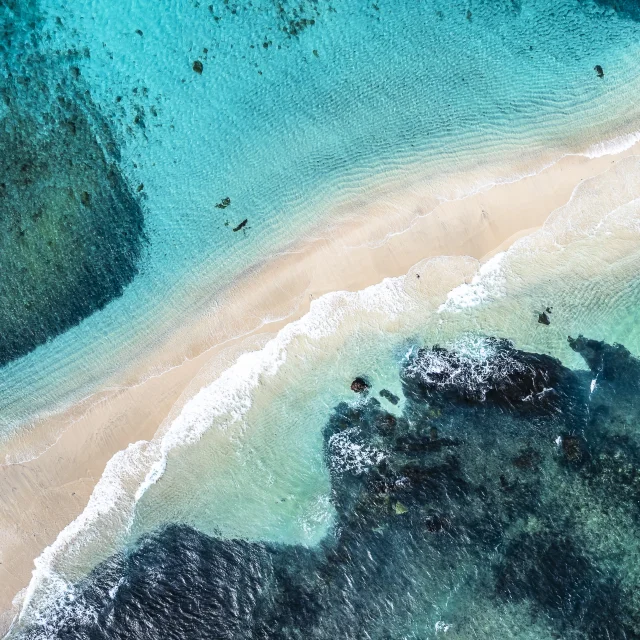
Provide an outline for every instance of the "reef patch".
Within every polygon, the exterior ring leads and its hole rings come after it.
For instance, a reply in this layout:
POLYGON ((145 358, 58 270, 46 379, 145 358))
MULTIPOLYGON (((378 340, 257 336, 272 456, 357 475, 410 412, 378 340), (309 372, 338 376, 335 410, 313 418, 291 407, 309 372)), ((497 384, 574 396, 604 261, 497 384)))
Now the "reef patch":
POLYGON ((0 87, 2 114, 0 123, 0 260, 0 365, 26 354, 39 345, 72 327, 119 295, 136 275, 144 244, 144 216, 140 201, 121 172, 118 143, 108 123, 92 100, 88 89, 83 82, 78 60, 90 52, 59 52, 53 56, 40 52, 41 37, 36 6, 24 4, 4 13, 2 20, 5 36, 0 52, 3 71, 0 87))

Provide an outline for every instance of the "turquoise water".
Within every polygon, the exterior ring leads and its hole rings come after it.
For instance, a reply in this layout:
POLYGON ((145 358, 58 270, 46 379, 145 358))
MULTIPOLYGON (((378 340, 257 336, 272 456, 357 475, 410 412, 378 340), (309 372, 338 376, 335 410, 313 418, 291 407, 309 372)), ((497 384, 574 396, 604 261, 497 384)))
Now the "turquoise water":
POLYGON ((311 637, 439 638, 445 633, 454 638, 631 638, 638 631, 637 499, 639 452, 637 421, 640 339, 638 318, 640 250, 640 189, 637 157, 631 157, 580 187, 570 202, 540 229, 481 267, 469 258, 440 258, 417 265, 409 274, 356 293, 328 294, 313 304, 311 312, 206 385, 186 405, 158 442, 134 445, 111 460, 85 511, 38 559, 17 638, 125 637, 144 620, 144 637, 301 637, 301 629, 311 637), (583 333, 629 346, 615 348, 602 364, 598 350, 566 339, 583 333), (349 389, 355 376, 365 376, 370 392, 362 397, 349 389), (529 354, 515 353, 489 336, 506 337, 529 354), (537 316, 548 304, 550 325, 540 323, 537 316), (383 388, 400 397, 396 406, 382 395, 383 388))
POLYGON ((582 149, 590 142, 635 128, 638 24, 627 15, 588 2, 482 3, 366 4, 349 2, 295 4, 264 2, 241 4, 176 2, 164 7, 114 2, 73 7, 65 3, 45 2, 28 6, 39 18, 36 46, 43 55, 53 57, 72 49, 72 60, 63 57, 52 74, 78 68, 77 86, 88 92, 119 146, 119 167, 143 205, 147 241, 137 272, 121 297, 28 356, 6 365, 1 374, 4 431, 43 410, 89 393, 101 379, 154 344, 189 314, 210 305, 237 274, 308 233, 318 234, 331 204, 366 192, 366 185, 387 176, 439 174, 529 154, 534 158, 550 148, 582 149), (249 219, 247 234, 231 230, 244 219, 249 219), (597 78, 595 63, 604 67, 604 78, 597 78), (232 201, 226 209, 216 208, 226 197, 232 201), (193 62, 202 62, 202 74, 193 71, 193 62))
MULTIPOLYGON (((113 247, 132 258, 101 302, 87 304, 71 325, 53 327, 49 342, 1 367, 0 416, 5 436, 38 414, 94 391, 106 377, 157 344, 196 312, 210 308, 239 274, 301 238, 325 233, 338 203, 362 196, 382 180, 413 180, 529 158, 540 162, 637 129, 638 30, 632 11, 586 2, 456 3, 271 3, 125 3, 118 0, 105 5, 30 4, 15 24, 35 31, 22 39, 46 59, 49 83, 70 72, 78 111, 92 115, 79 157, 112 157, 126 201, 145 218, 130 246, 117 237, 113 247), (246 232, 232 230, 247 218, 246 232)), ((586 367, 566 338, 581 333, 595 339, 622 343, 635 355, 640 353, 638 322, 640 243, 638 161, 633 156, 584 184, 541 230, 481 267, 471 258, 440 258, 416 266, 409 274, 353 294, 333 293, 315 302, 307 316, 292 324, 219 376, 212 376, 155 441, 132 445, 112 458, 84 513, 36 560, 36 572, 26 595, 22 624, 47 621, 56 613, 75 621, 88 612, 72 608, 88 570, 126 550, 135 553, 141 537, 175 524, 191 526, 200 536, 316 549, 334 533, 339 522, 324 446, 324 430, 340 401, 360 407, 349 387, 355 376, 366 375, 377 398, 383 387, 401 398, 398 406, 379 400, 399 421, 408 410, 398 374, 418 347, 441 344, 471 360, 492 361, 485 336, 508 338, 519 349, 555 356, 575 371, 586 367), (538 313, 552 306, 550 326, 538 323, 538 313)), ((54 236, 75 247, 65 214, 83 223, 82 171, 71 176, 78 195, 53 210, 54 236)), ((350 472, 371 464, 376 454, 364 443, 347 443, 341 455, 350 472)), ((30 88, 12 92, 21 99, 3 114, 9 138, 21 103, 30 101, 30 88)), ((547 637, 543 622, 520 637, 547 637)), ((485 602, 464 601, 480 620, 485 602)), ((501 611, 522 623, 526 610, 501 611)), ((5 51, 8 70, 23 65, 5 51)), ((19 306, 20 291, 7 290, 6 296, 19 306)), ((34 103, 46 114, 48 97, 34 103)), ((71 259, 67 266, 69 275, 80 272, 71 259)), ((97 184, 105 172, 88 171, 97 184)), ((492 616, 486 627, 503 629, 492 616)))

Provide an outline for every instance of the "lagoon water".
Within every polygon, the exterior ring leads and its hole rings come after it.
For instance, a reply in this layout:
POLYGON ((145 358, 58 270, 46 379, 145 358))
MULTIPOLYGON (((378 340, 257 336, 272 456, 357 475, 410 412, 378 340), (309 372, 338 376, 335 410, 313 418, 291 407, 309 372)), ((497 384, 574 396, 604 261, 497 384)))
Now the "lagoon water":
MULTIPOLYGON (((54 245, 19 245, 20 232, 42 234, 37 214, 25 230, 14 222, 16 204, 1 210, 16 237, 9 267, 21 274, 35 301, 49 284, 34 265, 50 250, 64 286, 42 306, 32 342, 15 348, 0 370, 2 438, 16 438, 40 414, 78 401, 200 311, 212 306, 240 275, 304 238, 320 236, 339 222, 335 205, 363 196, 376 184, 438 177, 493 166, 505 180, 511 166, 539 167, 568 153, 607 154, 607 139, 630 145, 638 123, 639 25, 633 4, 541 1, 456 3, 250 2, 93 3, 82 7, 49 1, 7 4, 1 17, 12 44, 5 46, 5 136, 14 142, 28 118, 52 132, 34 140, 43 157, 70 158, 98 168, 72 175, 72 199, 45 213, 54 245), (118 229, 138 215, 131 234, 108 236, 109 255, 117 257, 100 271, 95 258, 106 247, 88 242, 81 260, 67 250, 77 236, 104 239, 109 224, 118 229), (43 59, 42 89, 17 81, 43 59), (120 218, 95 203, 104 194, 122 203, 120 218), (76 111, 71 137, 53 141, 76 111), (75 296, 88 301, 70 310, 62 303, 75 296), (232 230, 247 218, 246 231, 232 230)), ((301 601, 325 611, 332 601, 305 596, 332 583, 327 577, 301 584, 281 575, 278 562, 320 572, 314 553, 328 553, 350 535, 369 545, 369 533, 387 521, 350 530, 354 506, 344 499, 345 473, 361 479, 385 457, 396 467, 397 444, 347 438, 327 447, 327 426, 341 401, 366 414, 383 387, 401 398, 396 406, 380 398, 382 408, 420 434, 429 420, 413 404, 400 381, 419 348, 441 344, 462 358, 463 383, 473 386, 499 355, 489 337, 505 338, 526 352, 549 354, 576 372, 588 368, 566 340, 569 335, 620 343, 638 356, 640 192, 638 160, 631 156, 581 186, 545 226, 482 266, 470 258, 436 258, 362 292, 329 294, 311 304, 311 311, 203 386, 154 442, 134 445, 111 460, 85 511, 40 557, 13 635, 35 637, 158 637, 170 627, 173 637, 253 637, 247 628, 230 624, 244 616, 294 616, 277 631, 284 637, 327 637, 331 624, 321 625, 301 601), (211 579, 201 597, 216 614, 214 622, 181 605, 180 576, 168 568, 186 556, 211 579), (368 400, 355 399, 348 385, 360 374, 372 385, 368 400), (278 593, 256 614, 257 591, 278 593), (139 576, 157 576, 147 598, 139 576), (538 313, 549 306, 550 326, 538 323, 538 313), (155 612, 153 597, 175 628, 155 612)), ((638 613, 627 597, 638 578, 614 565, 615 553, 631 566, 638 555, 633 507, 621 497, 616 519, 590 491, 597 473, 577 464, 570 445, 553 468, 553 437, 581 435, 582 423, 549 434, 523 418, 524 443, 509 431, 488 475, 530 445, 542 458, 525 466, 548 483, 542 504, 558 505, 569 491, 565 531, 547 525, 544 513, 525 507, 495 507, 504 525, 495 541, 503 555, 526 533, 557 552, 572 598, 596 598, 607 589, 585 569, 617 582, 621 591, 610 613, 625 623, 608 631, 602 620, 587 624, 581 611, 539 601, 548 584, 534 576, 525 587, 479 542, 445 532, 458 545, 473 544, 458 566, 486 561, 492 568, 472 590, 459 589, 465 575, 440 560, 411 575, 410 606, 381 625, 375 614, 339 618, 346 637, 414 638, 451 637, 638 637, 638 613), (584 547, 584 538, 609 531, 618 526, 602 548, 584 547), (512 586, 495 597, 491 579, 512 586), (597 504, 591 521, 584 504, 597 504), (588 585, 573 579, 581 571, 588 585)), ((598 443, 588 458, 622 457, 634 484, 638 433, 597 423, 598 443), (627 437, 617 454, 607 438, 627 437)), ((50 202, 47 189, 65 190, 58 172, 39 168, 34 187, 11 174, 12 197, 50 202)), ((12 328, 12 310, 34 318, 19 287, 0 288, 5 325, 12 328)), ((439 431, 477 444, 460 414, 445 415, 439 431)), ((399 518, 426 505, 393 495, 389 504, 399 518)), ((397 542, 394 523, 372 551, 383 554, 397 542)), ((254 637, 277 637, 268 621, 253 630, 254 637)), ((465 481, 477 487, 490 480, 468 469, 465 481)), ((408 567, 398 557, 385 571, 401 573, 408 567)), ((465 510, 464 491, 449 508, 465 510)), ((631 417, 636 409, 633 393, 625 405, 631 417)), ((341 559, 334 570, 350 581, 341 559)), ((457 183, 458 195, 478 186, 457 183)))

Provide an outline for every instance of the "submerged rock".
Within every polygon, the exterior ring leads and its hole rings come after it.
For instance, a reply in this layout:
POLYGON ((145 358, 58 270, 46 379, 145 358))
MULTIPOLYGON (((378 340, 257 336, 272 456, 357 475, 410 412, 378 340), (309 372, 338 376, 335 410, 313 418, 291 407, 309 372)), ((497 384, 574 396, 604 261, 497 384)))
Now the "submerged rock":
POLYGON ((562 450, 564 457, 568 462, 575 463, 579 463, 584 459, 585 453, 585 449, 581 440, 577 435, 564 435, 561 439, 562 450))
POLYGON ((599 78, 603 78, 604 77, 604 73, 603 69, 601 65, 596 65, 594 68, 599 78))
POLYGON ((233 232, 236 232, 245 228, 248 223, 248 219, 244 219, 242 222, 235 227, 233 228, 233 232))
POLYGON ((618 389, 634 392, 640 389, 640 363, 624 346, 617 344, 609 345, 601 341, 591 340, 580 336, 576 339, 568 338, 569 346, 583 358, 591 371, 596 377, 599 384, 615 384, 618 389))
POLYGON ((550 321, 549 316, 548 316, 546 311, 543 312, 538 315, 538 323, 546 325, 550 325, 550 321))
POLYGON ((394 511, 396 515, 402 515, 408 512, 410 510, 404 505, 399 501, 395 503, 394 507, 394 511))
POLYGON ((397 405, 399 401, 399 397, 394 394, 386 389, 382 389, 379 393, 380 396, 384 398, 392 404, 397 405))

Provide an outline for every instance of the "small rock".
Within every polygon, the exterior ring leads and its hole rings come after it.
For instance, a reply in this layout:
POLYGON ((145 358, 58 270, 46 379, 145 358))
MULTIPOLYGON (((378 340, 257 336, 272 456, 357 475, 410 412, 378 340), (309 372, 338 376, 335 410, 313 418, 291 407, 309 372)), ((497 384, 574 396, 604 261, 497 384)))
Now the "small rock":
POLYGON ((201 61, 197 60, 195 61, 194 61, 192 66, 193 70, 194 71, 199 74, 202 74, 203 70, 203 64, 201 61))
POLYGON ((388 413, 383 413, 377 418, 376 423, 376 427, 379 433, 384 436, 388 436, 394 433, 397 426, 397 419, 392 414, 388 413))
POLYGON ((442 532, 450 527, 450 522, 447 517, 442 517, 436 514, 428 515, 425 521, 426 528, 429 533, 438 533, 442 532))
POLYGON ((241 223, 234 228, 233 229, 234 232, 236 232, 242 229, 247 225, 248 221, 248 219, 244 219, 241 223))
POLYGON ((392 405, 397 405, 399 401, 399 397, 394 394, 386 389, 382 389, 379 393, 379 395, 389 401, 392 405))
POLYGON ((219 209, 224 209, 230 205, 232 200, 228 197, 224 197, 222 201, 216 204, 215 207, 219 209))
POLYGON ((546 325, 550 325, 550 320, 546 312, 542 312, 541 314, 540 312, 538 319, 538 323, 546 325))
POLYGON ((140 183, 137 188, 137 192, 139 193, 139 192, 143 191, 144 187, 144 184, 142 183, 140 183))
POLYGON ((578 436, 572 435, 567 435, 562 437, 562 450, 565 457, 569 462, 578 462, 582 460, 583 456, 583 451, 580 439, 578 436))
POLYGON ((369 390, 370 385, 366 380, 361 377, 356 377, 351 384, 351 390, 357 393, 363 393, 369 390))
POLYGON ((542 460, 541 456, 538 452, 531 448, 525 448, 512 460, 512 464, 518 469, 525 471, 531 471, 537 469, 542 460))
POLYGON ((599 78, 603 78, 604 77, 604 73, 603 69, 601 65, 596 65, 594 68, 599 78))

